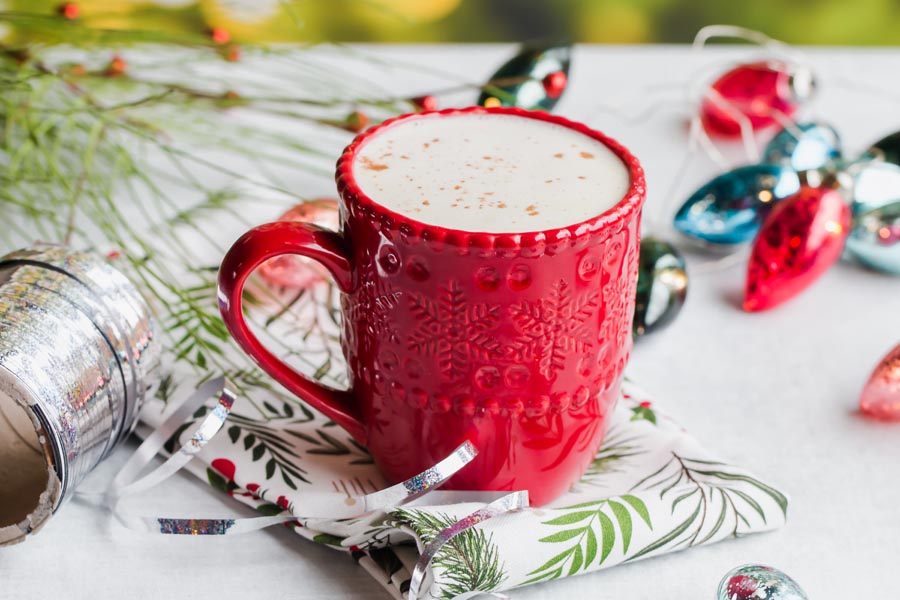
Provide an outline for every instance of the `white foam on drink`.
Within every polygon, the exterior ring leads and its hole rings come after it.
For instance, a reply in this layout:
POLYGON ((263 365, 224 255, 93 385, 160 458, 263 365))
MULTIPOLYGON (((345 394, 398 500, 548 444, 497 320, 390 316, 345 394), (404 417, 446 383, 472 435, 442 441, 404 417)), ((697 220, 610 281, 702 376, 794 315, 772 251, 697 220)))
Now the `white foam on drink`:
POLYGON ((388 127, 367 141, 360 149, 353 167, 356 180, 362 191, 380 205, 418 221, 454 229, 477 232, 514 233, 554 229, 579 223, 598 215, 612 207, 624 197, 631 183, 626 165, 605 144, 561 125, 512 115, 481 114, 414 118, 388 127))

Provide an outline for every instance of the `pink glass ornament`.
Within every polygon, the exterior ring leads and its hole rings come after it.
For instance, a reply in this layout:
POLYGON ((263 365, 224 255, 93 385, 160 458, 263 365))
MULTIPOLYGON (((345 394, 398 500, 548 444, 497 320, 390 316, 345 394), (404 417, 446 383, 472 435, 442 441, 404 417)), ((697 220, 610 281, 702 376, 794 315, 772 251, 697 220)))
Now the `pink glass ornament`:
POLYGON ((813 87, 812 74, 806 69, 798 68, 779 60, 769 60, 740 65, 721 75, 710 87, 703 99, 700 111, 704 127, 709 133, 725 136, 736 136, 741 134, 741 117, 745 117, 752 130, 757 131, 780 123, 779 118, 793 115, 810 94, 813 87))
POLYGON ((851 225, 851 213, 841 193, 836 189, 828 187, 809 187, 804 185, 797 194, 782 201, 774 207, 764 223, 755 241, 749 263, 744 310, 759 311, 774 307, 794 297, 810 285, 839 258, 851 225))
POLYGON ((881 420, 900 421, 900 344, 883 358, 873 372, 863 389, 859 402, 860 409, 864 414, 881 420))
MULTIPOLYGON (((259 276, 268 283, 276 287, 297 290, 303 289, 320 280, 326 275, 326 270, 314 261, 294 255, 285 255, 265 261, 258 269, 259 276)), ((293 207, 279 217, 277 221, 292 221, 312 223, 333 230, 338 228, 338 209, 336 199, 323 198, 311 200, 293 207)))

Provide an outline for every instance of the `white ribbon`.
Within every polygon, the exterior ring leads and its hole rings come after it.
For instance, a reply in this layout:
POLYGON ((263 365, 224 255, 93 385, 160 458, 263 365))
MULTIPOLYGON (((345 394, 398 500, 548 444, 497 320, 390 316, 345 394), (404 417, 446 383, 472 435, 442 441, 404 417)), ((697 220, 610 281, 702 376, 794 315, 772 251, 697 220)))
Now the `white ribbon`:
POLYGON ((119 506, 126 497, 151 489, 179 471, 221 430, 232 408, 236 397, 224 376, 205 383, 191 395, 155 430, 146 438, 117 475, 105 495, 105 503, 118 520, 131 529, 164 534, 217 535, 244 533, 305 518, 318 518, 331 520, 354 519, 373 512, 387 510, 404 504, 438 487, 477 456, 477 448, 466 440, 448 456, 432 467, 403 482, 373 493, 355 496, 331 492, 303 492, 292 495, 294 514, 247 518, 192 518, 150 517, 131 514, 119 506), (141 473, 163 447, 168 439, 210 398, 218 395, 217 405, 194 428, 189 441, 157 468, 141 477, 141 473))

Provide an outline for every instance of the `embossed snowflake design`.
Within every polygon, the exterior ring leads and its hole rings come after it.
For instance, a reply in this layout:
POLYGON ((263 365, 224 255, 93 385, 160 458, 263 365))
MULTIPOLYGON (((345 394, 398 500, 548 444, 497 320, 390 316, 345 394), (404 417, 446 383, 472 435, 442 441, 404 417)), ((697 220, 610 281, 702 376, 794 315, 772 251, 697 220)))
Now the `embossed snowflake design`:
POLYGON ((473 362, 477 360, 486 360, 500 356, 501 352, 500 344, 489 332, 500 316, 500 307, 483 303, 473 304, 467 302, 463 293, 457 283, 451 281, 447 286, 442 288, 440 296, 436 299, 417 294, 410 295, 410 308, 419 323, 407 342, 409 349, 425 356, 436 356, 442 374, 453 381, 467 374, 473 362))
POLYGON ((399 342, 399 334, 394 324, 394 318, 392 314, 399 304, 399 300, 402 294, 399 292, 394 291, 375 297, 371 308, 371 312, 366 316, 371 330, 376 338, 387 339, 392 342, 399 342))
POLYGON ((359 279, 363 282, 359 297, 361 301, 351 304, 352 320, 360 325, 362 332, 373 340, 388 340, 394 343, 400 343, 400 335, 397 329, 395 311, 399 306, 402 293, 396 290, 377 275, 377 269, 372 258, 368 257, 362 263, 362 272, 359 279))
POLYGON ((588 353, 594 345, 589 324, 599 304, 593 295, 586 293, 579 295, 573 294, 571 286, 561 278, 552 288, 548 297, 535 302, 524 302, 511 306, 512 317, 522 335, 510 346, 515 361, 536 361, 541 375, 548 379, 553 379, 558 371, 564 367, 567 356, 573 353, 581 355, 588 353))

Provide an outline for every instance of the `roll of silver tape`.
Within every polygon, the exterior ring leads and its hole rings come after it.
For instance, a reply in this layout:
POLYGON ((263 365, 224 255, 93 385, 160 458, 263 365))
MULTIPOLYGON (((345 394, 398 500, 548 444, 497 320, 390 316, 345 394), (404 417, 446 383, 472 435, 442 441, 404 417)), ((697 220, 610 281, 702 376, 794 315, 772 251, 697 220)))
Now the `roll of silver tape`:
POLYGON ((21 541, 38 529, 64 503, 81 480, 133 430, 146 394, 156 384, 159 352, 151 310, 130 281, 100 257, 57 247, 40 247, 16 252, 0 258, 0 545, 21 541))

